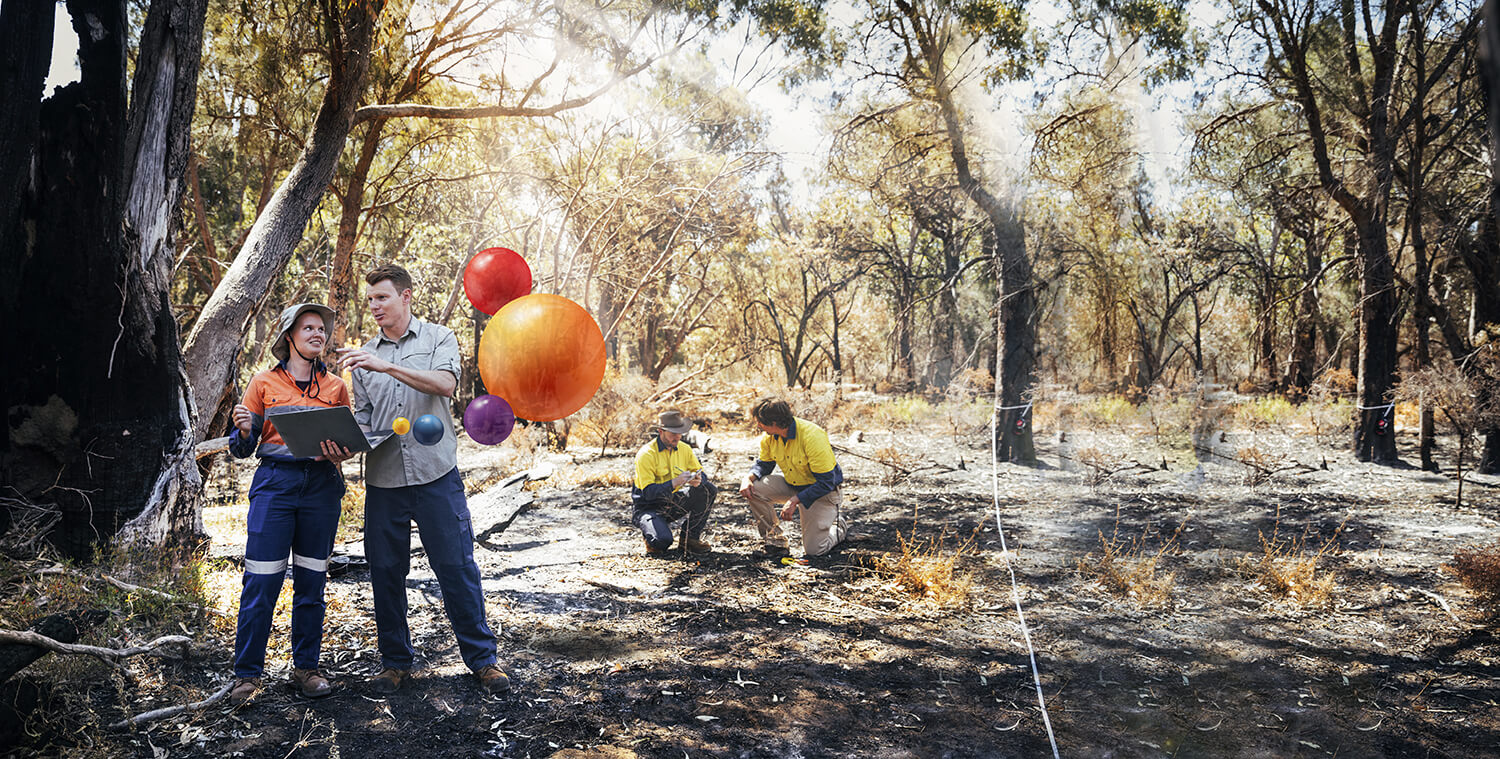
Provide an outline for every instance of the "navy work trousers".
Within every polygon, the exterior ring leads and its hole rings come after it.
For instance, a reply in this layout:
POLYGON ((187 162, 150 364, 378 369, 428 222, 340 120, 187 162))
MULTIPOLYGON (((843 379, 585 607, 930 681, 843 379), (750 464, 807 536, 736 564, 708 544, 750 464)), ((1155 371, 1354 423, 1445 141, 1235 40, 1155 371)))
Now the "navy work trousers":
POLYGON ((640 528, 647 544, 654 549, 668 549, 673 543, 672 523, 686 518, 682 531, 685 538, 700 539, 705 528, 718 491, 705 477, 701 485, 673 492, 670 500, 644 503, 634 509, 632 521, 640 528))
POLYGON ((461 656, 470 669, 476 670, 496 662, 497 640, 486 620, 479 570, 473 556, 473 535, 463 484, 457 467, 446 475, 428 484, 394 488, 367 487, 365 514, 365 547, 370 569, 378 642, 383 667, 410 670, 415 658, 407 618, 406 579, 410 569, 410 528, 415 521, 425 552, 440 587, 444 607, 459 646, 461 656))
POLYGON ((324 592, 328 562, 338 524, 345 486, 337 466, 327 461, 280 462, 264 459, 255 472, 250 490, 244 579, 237 625, 234 666, 235 677, 254 678, 263 675, 268 636, 275 606, 282 587, 290 553, 293 572, 293 603, 290 634, 293 666, 302 669, 318 669, 325 611, 324 592))

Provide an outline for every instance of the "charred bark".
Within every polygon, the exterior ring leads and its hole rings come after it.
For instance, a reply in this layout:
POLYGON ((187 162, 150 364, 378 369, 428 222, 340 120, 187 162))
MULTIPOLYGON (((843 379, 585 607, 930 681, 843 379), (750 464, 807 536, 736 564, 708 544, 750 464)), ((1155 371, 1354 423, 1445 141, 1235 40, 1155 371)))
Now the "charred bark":
POLYGON ((188 165, 188 127, 194 109, 205 0, 154 0, 143 25, 128 111, 125 80, 128 19, 123 1, 73 0, 67 5, 80 39, 80 79, 39 104, 39 129, 30 150, 35 170, 22 186, 20 219, 28 234, 4 230, 4 270, 14 273, 14 296, 0 303, 0 323, 35 325, 31 329, 7 330, 4 340, 11 412, 3 451, 4 480, 24 499, 55 504, 63 516, 50 540, 66 555, 83 558, 135 518, 129 537, 157 543, 202 532, 197 509, 201 484, 194 466, 190 432, 192 411, 168 290, 174 250, 170 222, 183 189, 188 165))

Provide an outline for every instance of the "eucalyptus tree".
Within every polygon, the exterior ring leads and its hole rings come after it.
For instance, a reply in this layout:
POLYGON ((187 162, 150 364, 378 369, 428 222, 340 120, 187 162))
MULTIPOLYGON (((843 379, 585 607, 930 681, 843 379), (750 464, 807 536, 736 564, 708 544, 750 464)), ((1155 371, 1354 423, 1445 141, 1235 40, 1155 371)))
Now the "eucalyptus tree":
POLYGON ((658 379, 693 334, 725 326, 727 307, 720 301, 733 261, 759 234, 749 182, 768 168, 772 156, 759 148, 759 121, 732 89, 719 86, 703 57, 683 56, 655 74, 649 86, 640 81, 622 89, 608 113, 560 119, 541 128, 543 149, 532 162, 542 219, 537 240, 530 245, 543 287, 589 304, 605 333, 607 354, 622 364, 632 360, 649 379, 658 379))
POLYGON ((1342 310, 1322 302, 1325 294, 1333 298, 1346 277, 1333 276, 1352 259, 1327 254, 1343 228, 1320 187, 1303 135, 1288 104, 1258 98, 1227 97, 1202 107, 1192 120, 1195 141, 1190 166, 1191 177, 1202 186, 1206 203, 1222 203, 1239 210, 1229 234, 1219 242, 1238 262, 1233 275, 1234 283, 1256 303, 1255 356, 1261 386, 1283 388, 1294 400, 1305 397, 1319 371, 1317 336, 1322 332, 1334 346, 1349 329, 1326 316, 1342 310), (1277 347, 1285 348, 1285 369, 1278 372, 1277 347))
POLYGON ((127 525, 129 537, 152 544, 202 531, 196 508, 201 485, 194 463, 190 387, 184 376, 169 294, 175 252, 173 218, 188 170, 188 145, 206 8, 204 0, 154 0, 145 7, 144 23, 132 22, 125 3, 73 0, 66 5, 78 40, 79 79, 47 97, 42 87, 52 55, 54 3, 6 0, 0 3, 0 57, 7 75, 1 78, 0 169, 8 188, 0 205, 0 262, 8 421, 0 446, 7 495, 0 503, 0 530, 16 522, 41 534, 56 526, 50 540, 71 557, 88 558, 95 543, 127 525))
POLYGON ((991 262, 981 244, 983 221, 957 184, 936 108, 917 101, 879 106, 861 103, 835 136, 825 187, 844 199, 820 211, 820 222, 838 230, 839 248, 859 263, 871 280, 872 291, 885 295, 895 323, 893 363, 899 383, 920 379, 939 389, 946 387, 972 350, 965 336, 975 331, 966 323, 959 301, 962 280, 971 270, 991 262), (921 353, 930 357, 921 368, 913 365, 919 326, 930 334, 921 353))
MULTIPOLYGON (((1402 159, 1398 140, 1423 114, 1403 86, 1412 72, 1408 62, 1416 47, 1427 47, 1435 38, 1406 32, 1443 3, 1406 0, 1379 5, 1326 4, 1308 0, 1260 0, 1235 4, 1236 20, 1251 33, 1265 57, 1264 85, 1278 97, 1296 105, 1320 186, 1347 217, 1360 255, 1360 356, 1357 379, 1359 413, 1352 444, 1357 458, 1382 463, 1397 463, 1394 435, 1386 434, 1390 393, 1395 383, 1400 310, 1396 287, 1396 271, 1389 236, 1392 220, 1392 197, 1402 159)), ((1409 84, 1424 91, 1443 79, 1462 56, 1465 44, 1447 44, 1426 62, 1422 79, 1409 84)), ((1472 39, 1478 30, 1478 3, 1453 17, 1459 39, 1472 39)))
POLYGON ((937 113, 958 188, 988 221, 982 236, 987 254, 996 267, 997 295, 996 393, 998 405, 1009 408, 997 428, 996 457, 1006 460, 1034 461, 1035 457, 1029 425, 1017 426, 1013 423, 1035 381, 1035 299, 1031 260, 1026 251, 1019 203, 1007 188, 1001 167, 989 162, 980 147, 974 120, 983 118, 983 112, 968 106, 968 98, 985 82, 997 82, 1026 71, 1031 56, 1025 41, 1026 20, 1021 3, 991 2, 948 3, 925 0, 869 0, 856 6, 858 17, 839 51, 848 71, 889 100, 897 96, 930 105, 937 113))

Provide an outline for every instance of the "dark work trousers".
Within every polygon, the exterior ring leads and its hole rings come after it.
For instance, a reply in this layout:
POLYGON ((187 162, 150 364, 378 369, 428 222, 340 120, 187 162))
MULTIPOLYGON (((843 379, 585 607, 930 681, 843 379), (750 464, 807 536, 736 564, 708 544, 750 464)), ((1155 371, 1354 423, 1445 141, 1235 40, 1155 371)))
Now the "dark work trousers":
POLYGON ((264 459, 255 472, 250 490, 244 579, 237 624, 234 666, 235 677, 254 678, 262 676, 268 637, 275 605, 283 585, 289 554, 293 571, 293 601, 290 636, 293 666, 300 669, 318 669, 325 611, 324 594, 328 561, 338 524, 345 485, 337 466, 327 461, 278 462, 264 459))
POLYGON ((392 488, 367 487, 365 515, 365 547, 370 569, 378 642, 383 667, 410 671, 415 659, 407 618, 406 580, 410 567, 410 532, 412 521, 416 523, 425 553, 438 581, 445 610, 458 643, 462 659, 472 671, 496 663, 497 640, 486 620, 479 570, 473 556, 473 535, 462 480, 457 467, 429 484, 392 488))
POLYGON ((671 494, 670 500, 643 503, 634 509, 632 520, 641 530, 648 545, 654 549, 667 549, 673 544, 672 523, 687 518, 682 530, 684 538, 700 539, 707 522, 718 491, 716 487, 705 477, 701 486, 687 487, 671 494))

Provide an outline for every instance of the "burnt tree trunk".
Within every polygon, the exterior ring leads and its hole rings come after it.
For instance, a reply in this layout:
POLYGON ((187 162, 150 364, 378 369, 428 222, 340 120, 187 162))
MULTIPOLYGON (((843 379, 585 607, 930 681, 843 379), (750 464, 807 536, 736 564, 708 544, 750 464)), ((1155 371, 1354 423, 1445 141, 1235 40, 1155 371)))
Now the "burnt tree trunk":
MULTIPOLYGON (((168 297, 174 256, 171 221, 184 188, 206 0, 154 0, 147 12, 127 104, 126 55, 130 25, 123 0, 70 0, 67 6, 79 39, 80 79, 39 104, 40 88, 14 106, 20 114, 37 113, 36 127, 6 118, 0 139, 7 161, 13 150, 29 157, 33 170, 20 184, 18 222, 0 229, 0 255, 12 293, 0 303, 0 324, 33 324, 33 328, 5 330, 6 388, 13 408, 1 453, 5 483, 24 499, 55 507, 63 516, 50 540, 66 555, 86 559, 96 545, 116 535, 156 545, 202 533, 197 506, 202 486, 193 462, 192 403, 178 346, 178 333, 168 297)), ((13 19, 34 28, 38 24, 6 0, 2 14, 7 36, 13 19)), ((42 49, 35 60, 49 60, 49 37, 21 44, 42 49)))
POLYGON ((1288 394, 1299 400, 1305 398, 1315 378, 1316 364, 1317 328, 1320 320, 1317 281, 1321 275, 1322 258, 1315 227, 1309 225, 1307 233, 1298 235, 1304 244, 1305 264, 1305 277, 1297 305, 1288 368, 1283 385, 1288 394))
MULTIPOLYGON (((1492 231, 1500 227, 1500 152, 1496 151, 1500 143, 1500 8, 1495 0, 1487 0, 1484 4, 1479 56, 1481 76, 1483 80, 1490 140, 1491 179, 1490 184, 1491 211, 1486 226, 1492 231)), ((1500 473, 1500 428, 1485 431, 1485 441, 1478 466, 1480 472, 1488 474, 1500 473)), ((1476 269, 1476 282, 1488 283, 1487 309, 1500 310, 1500 303, 1495 302, 1500 290, 1500 274, 1493 266, 1488 268, 1489 277, 1483 278, 1476 269)), ((1476 300, 1483 296, 1480 292, 1476 292, 1476 300)), ((1489 259, 1494 263, 1500 256, 1489 259)), ((1496 239, 1492 233, 1489 239, 1496 239)))
POLYGON ((1361 289, 1359 359, 1356 394, 1360 408, 1354 430, 1354 452, 1357 459, 1382 464, 1397 464, 1393 410, 1389 408, 1390 392, 1394 388, 1397 363, 1398 310, 1394 282, 1394 271, 1388 250, 1383 221, 1385 214, 1380 212, 1381 223, 1361 225, 1360 238, 1361 289))
POLYGON ((1034 442, 1030 391, 1035 382, 1036 338, 1036 300, 1031 263, 1025 247, 1023 219, 1017 209, 996 225, 995 260, 999 268, 997 276, 1000 286, 997 322, 997 388, 1001 406, 1008 409, 1001 414, 996 451, 997 459, 1030 464, 1037 462, 1034 442))

